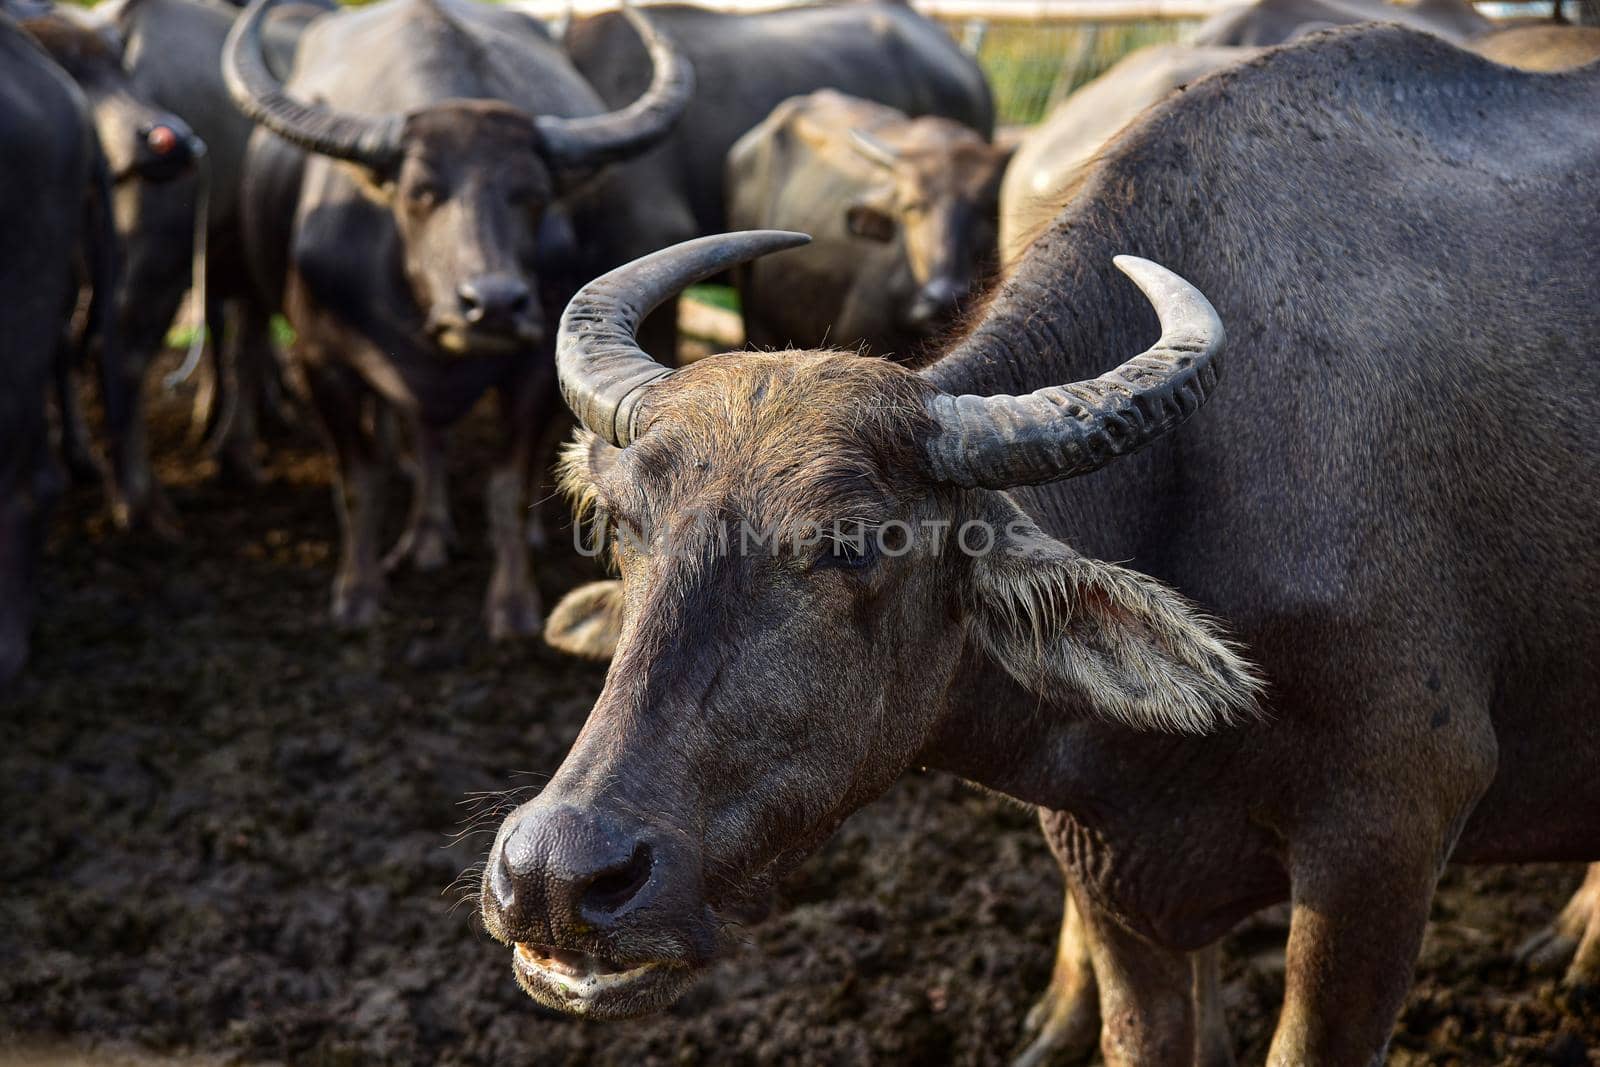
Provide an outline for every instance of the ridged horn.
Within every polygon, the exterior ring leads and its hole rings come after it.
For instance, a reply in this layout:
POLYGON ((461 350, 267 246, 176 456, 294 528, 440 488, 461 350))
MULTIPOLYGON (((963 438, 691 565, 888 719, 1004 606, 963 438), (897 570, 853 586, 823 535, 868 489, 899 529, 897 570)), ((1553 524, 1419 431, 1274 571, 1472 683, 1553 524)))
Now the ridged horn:
POLYGON ((570 409, 585 427, 613 445, 624 448, 635 438, 634 415, 647 387, 672 373, 640 349, 635 338, 638 326, 650 312, 691 285, 760 256, 808 243, 809 235, 784 231, 763 230, 709 236, 681 243, 628 263, 584 285, 568 304, 562 316, 556 342, 556 360, 561 392, 570 409))
POLYGON ((535 121, 543 139, 547 158, 555 165, 575 170, 592 168, 638 155, 665 139, 682 116, 695 92, 692 66, 684 55, 643 16, 629 6, 621 10, 645 45, 653 67, 652 80, 645 92, 627 108, 599 115, 579 118, 537 117, 535 121))
POLYGON ((934 481, 965 487, 1005 488, 1044 483, 1093 472, 1116 458, 1133 453, 1184 422, 1207 400, 1218 379, 1225 335, 1220 319, 1208 300, 1183 278, 1155 263, 1133 256, 1116 256, 1114 263, 1148 298, 1159 318, 1162 334, 1151 348, 1098 378, 1043 389, 1023 396, 934 395, 928 406, 937 429, 926 445, 927 468, 934 481))
POLYGON ((222 67, 224 79, 235 105, 250 119, 297 146, 319 154, 354 162, 382 171, 398 163, 404 119, 397 116, 375 118, 344 113, 298 101, 286 93, 267 65, 262 46, 262 26, 266 13, 280 0, 254 0, 236 21, 223 46, 222 67))

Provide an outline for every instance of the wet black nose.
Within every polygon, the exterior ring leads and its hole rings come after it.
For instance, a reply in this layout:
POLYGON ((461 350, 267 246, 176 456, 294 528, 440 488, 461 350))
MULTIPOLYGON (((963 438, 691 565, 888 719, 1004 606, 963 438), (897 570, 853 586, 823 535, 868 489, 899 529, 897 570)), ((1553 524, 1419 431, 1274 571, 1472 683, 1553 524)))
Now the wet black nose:
POLYGON ((139 130, 139 145, 137 165, 140 176, 150 180, 166 180, 177 175, 205 153, 206 149, 203 141, 186 125, 175 118, 151 123, 139 130))
POLYGON ((605 932, 649 894, 657 851, 644 835, 626 832, 616 821, 601 814, 564 806, 547 811, 531 811, 511 828, 490 864, 489 889, 509 928, 524 931, 547 931, 551 934, 589 930, 605 932))
POLYGON ((531 294, 527 284, 515 276, 503 274, 489 274, 479 276, 461 284, 458 289, 462 315, 471 325, 505 329, 513 326, 517 320, 527 314, 531 303, 531 294))
POLYGON ((943 324, 957 311, 959 302, 968 294, 969 285, 950 278, 935 278, 921 288, 914 301, 908 317, 912 325, 920 329, 931 329, 943 324))

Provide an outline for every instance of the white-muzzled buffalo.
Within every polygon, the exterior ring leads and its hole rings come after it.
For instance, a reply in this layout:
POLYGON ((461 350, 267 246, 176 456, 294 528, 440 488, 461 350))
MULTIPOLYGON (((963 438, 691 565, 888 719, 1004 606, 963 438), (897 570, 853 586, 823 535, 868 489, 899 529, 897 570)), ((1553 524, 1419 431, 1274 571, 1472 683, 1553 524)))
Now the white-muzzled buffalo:
POLYGON ((495 564, 484 612, 493 637, 537 632, 542 617, 523 542, 524 502, 535 450, 553 404, 554 376, 546 321, 581 281, 649 239, 646 194, 596 171, 656 144, 680 117, 693 89, 685 61, 637 15, 629 16, 646 42, 655 74, 646 92, 624 108, 609 112, 534 20, 506 9, 456 0, 391 0, 318 18, 304 31, 289 80, 280 82, 262 57, 261 23, 273 0, 258 0, 239 18, 224 54, 225 75, 236 102, 260 124, 246 163, 245 217, 251 257, 273 306, 281 306, 298 334, 293 353, 338 458, 342 551, 333 593, 333 617, 344 625, 368 624, 379 610, 386 567, 443 565, 453 536, 444 489, 443 435, 487 390, 497 392, 506 447, 488 476, 486 494, 495 564), (369 417, 374 404, 396 409, 413 430, 418 468, 410 520, 398 546, 384 561, 378 547, 383 471, 369 417), (605 226, 551 237, 556 210, 587 196, 585 219, 604 218, 605 226))
POLYGON ((827 90, 787 100, 733 146, 727 161, 728 223, 731 230, 784 229, 810 233, 812 243, 741 267, 736 273, 747 343, 752 348, 833 346, 904 358, 914 356, 934 333, 949 326, 995 262, 999 186, 1010 155, 965 125, 939 117, 911 118, 889 107, 827 90))
POLYGON ((734 353, 671 372, 628 343, 641 315, 700 276, 794 244, 790 234, 704 238, 592 282, 567 309, 556 355, 564 393, 586 429, 566 456, 568 489, 613 532, 620 579, 581 590, 573 624, 612 628, 615 656, 593 713, 554 778, 501 825, 481 885, 482 914, 526 991, 551 1007, 608 1018, 663 1009, 717 953, 728 911, 780 878, 909 765, 939 767, 1039 807, 1096 974, 1085 992, 1060 974, 1051 997, 1097 996, 1108 1064, 1218 1062, 1229 1049, 1196 1023, 1196 955, 1261 906, 1292 901, 1283 1007, 1268 1061, 1276 1065, 1381 1063, 1445 862, 1600 859, 1600 546, 1600 377, 1595 376, 1599 68, 1538 75, 1502 68, 1429 35, 1390 26, 1328 31, 1220 73, 1163 102, 1117 138, 960 340, 922 371, 839 352, 734 353))

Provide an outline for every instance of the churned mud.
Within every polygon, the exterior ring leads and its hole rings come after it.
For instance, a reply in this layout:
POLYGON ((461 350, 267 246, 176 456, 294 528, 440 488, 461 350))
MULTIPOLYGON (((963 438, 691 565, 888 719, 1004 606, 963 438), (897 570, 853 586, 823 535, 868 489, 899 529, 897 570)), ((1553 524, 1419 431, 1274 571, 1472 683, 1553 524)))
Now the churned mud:
MULTIPOLYGON (((323 617, 337 538, 325 459, 307 427, 274 443, 261 489, 221 489, 182 437, 186 413, 175 399, 157 398, 156 450, 186 535, 176 546, 110 531, 93 488, 74 489, 58 513, 50 538, 33 666, 0 702, 0 1063, 92 1062, 358 1064, 1003 1063, 1017 1047, 1023 1015, 1048 978, 1059 906, 1059 881, 1028 811, 939 775, 912 774, 856 818, 780 892, 772 917, 745 930, 743 945, 666 1017, 616 1025, 567 1020, 539 1009, 513 986, 509 954, 482 934, 472 904, 476 871, 498 815, 555 769, 600 687, 603 672, 538 646, 490 647, 477 617, 488 568, 479 494, 490 441, 481 427, 456 436, 453 463, 461 553, 445 572, 396 578, 385 622, 364 636, 334 632, 323 617)), ((1571 994, 1515 963, 1515 947, 1557 911, 1582 875, 1577 866, 1453 870, 1447 877, 1392 1053, 1395 1064, 1600 1064, 1600 1000, 1571 994)), ((1263 1058, 1282 989, 1282 918, 1257 921, 1228 941, 1226 1006, 1243 1061, 1263 1058)), ((571 550, 561 501, 543 503, 555 545, 536 564, 547 606, 595 571, 571 550)), ((397 534, 406 485, 397 475, 392 492, 397 534)))

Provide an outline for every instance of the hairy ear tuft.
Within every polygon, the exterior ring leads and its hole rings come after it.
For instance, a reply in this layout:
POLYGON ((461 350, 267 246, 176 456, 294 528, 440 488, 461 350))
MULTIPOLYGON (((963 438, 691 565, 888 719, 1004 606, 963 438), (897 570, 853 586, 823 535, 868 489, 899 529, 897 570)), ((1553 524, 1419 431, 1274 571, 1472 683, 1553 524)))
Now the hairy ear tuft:
POLYGON ((588 583, 567 594, 551 613, 544 630, 546 643, 557 650, 586 659, 605 661, 613 657, 622 628, 624 600, 620 580, 608 580, 588 583))
POLYGON ((1102 717, 1140 728, 1200 734, 1259 715, 1264 682, 1236 645, 1224 637, 1219 626, 1166 586, 1132 570, 1083 557, 1026 521, 1012 523, 995 551, 977 561, 974 633, 988 652, 1017 680, 1045 698, 1071 697, 1102 717))

